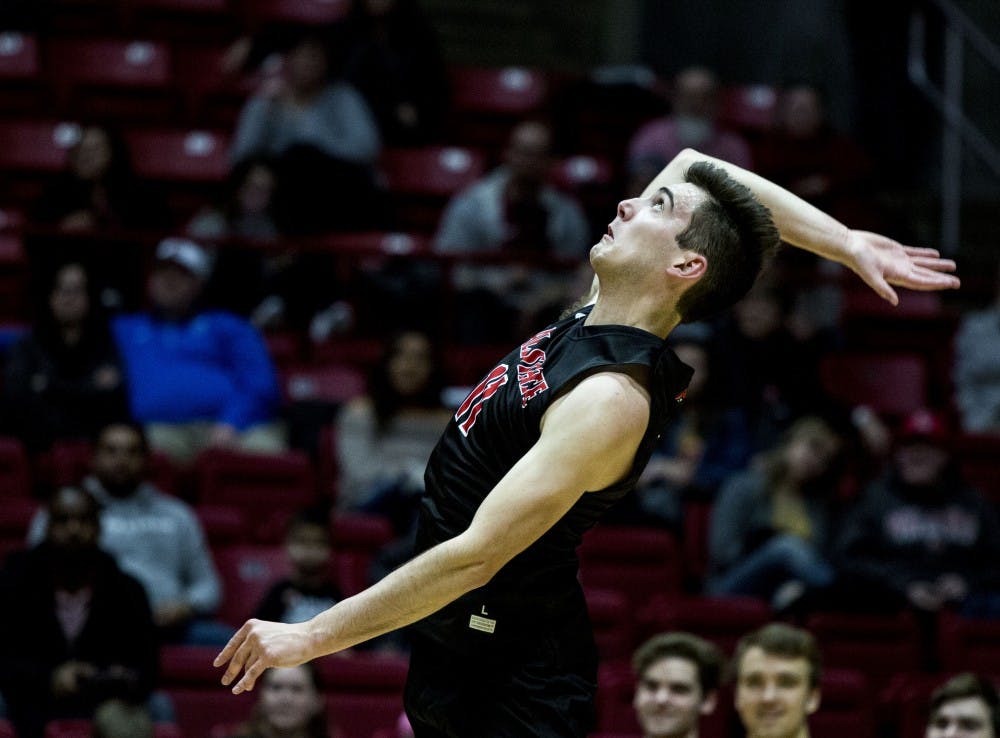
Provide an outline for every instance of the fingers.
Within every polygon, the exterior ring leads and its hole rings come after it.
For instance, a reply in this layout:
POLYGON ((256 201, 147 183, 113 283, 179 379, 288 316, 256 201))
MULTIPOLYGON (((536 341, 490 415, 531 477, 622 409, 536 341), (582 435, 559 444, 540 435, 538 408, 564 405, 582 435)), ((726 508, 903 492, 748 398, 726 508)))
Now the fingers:
POLYGON ((903 246, 903 249, 906 254, 912 257, 930 257, 935 258, 940 256, 939 251, 932 248, 919 247, 903 246))
POLYGON ((222 678, 222 685, 229 685, 239 674, 243 667, 251 658, 253 650, 248 638, 237 650, 233 656, 228 668, 222 678))
POLYGON ((252 691, 256 681, 266 668, 261 660, 257 660, 249 667, 241 680, 232 688, 232 694, 237 695, 245 691, 252 691))
POLYGON ((957 267, 953 260, 930 257, 914 256, 911 259, 911 263, 917 266, 937 271, 955 271, 957 267))
POLYGON ((226 663, 233 655, 244 640, 249 627, 249 622, 247 622, 236 632, 223 649, 216 657, 213 662, 213 667, 219 667, 226 663))
POLYGON ((894 306, 898 305, 898 297, 896 293, 885 279, 878 275, 869 282, 869 286, 881 297, 894 306))

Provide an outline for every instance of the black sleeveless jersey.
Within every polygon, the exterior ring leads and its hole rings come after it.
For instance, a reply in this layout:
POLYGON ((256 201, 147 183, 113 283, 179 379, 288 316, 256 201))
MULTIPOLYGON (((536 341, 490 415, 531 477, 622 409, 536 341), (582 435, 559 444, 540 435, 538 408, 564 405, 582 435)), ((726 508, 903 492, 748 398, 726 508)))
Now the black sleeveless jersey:
POLYGON ((501 360, 461 404, 430 457, 425 476, 426 491, 421 503, 416 549, 418 554, 467 530, 481 502, 512 467, 539 440, 541 419, 552 402, 586 375, 599 371, 625 371, 639 366, 648 368, 651 405, 649 422, 628 477, 606 489, 588 492, 544 535, 505 565, 488 584, 463 596, 417 624, 417 631, 446 647, 466 653, 507 653, 529 633, 551 631, 572 612, 585 606, 579 584, 576 551, 583 535, 612 504, 633 488, 667 422, 676 413, 692 373, 659 337, 637 328, 618 325, 584 325, 589 306, 539 332, 501 360))

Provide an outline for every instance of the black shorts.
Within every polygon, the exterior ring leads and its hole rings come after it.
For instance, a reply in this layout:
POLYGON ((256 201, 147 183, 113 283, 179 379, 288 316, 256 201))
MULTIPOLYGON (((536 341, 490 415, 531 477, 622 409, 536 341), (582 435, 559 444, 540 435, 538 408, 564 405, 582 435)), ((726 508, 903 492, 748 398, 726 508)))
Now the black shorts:
POLYGON ((417 633, 413 633, 410 666, 404 698, 406 711, 416 738, 584 738, 593 730, 597 658, 589 622, 584 611, 582 620, 546 637, 528 636, 516 650, 518 657, 509 659, 485 659, 456 653, 417 633))

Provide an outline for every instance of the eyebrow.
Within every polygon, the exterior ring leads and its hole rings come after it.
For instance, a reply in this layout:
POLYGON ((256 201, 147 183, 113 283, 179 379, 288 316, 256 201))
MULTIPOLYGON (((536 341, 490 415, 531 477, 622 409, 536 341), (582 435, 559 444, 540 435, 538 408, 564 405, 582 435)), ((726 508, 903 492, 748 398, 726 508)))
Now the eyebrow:
POLYGON ((674 208, 674 197, 670 189, 664 186, 659 188, 657 194, 661 193, 666 195, 670 201, 671 205, 671 210, 675 209, 674 208))

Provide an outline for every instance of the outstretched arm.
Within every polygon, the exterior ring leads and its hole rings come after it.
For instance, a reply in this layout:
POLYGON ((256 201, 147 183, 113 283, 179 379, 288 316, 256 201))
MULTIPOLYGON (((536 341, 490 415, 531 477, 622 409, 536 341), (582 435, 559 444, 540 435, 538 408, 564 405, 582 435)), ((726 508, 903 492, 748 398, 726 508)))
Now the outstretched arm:
POLYGON ((217 667, 228 663, 222 682, 229 686, 235 679, 234 694, 249 690, 267 667, 293 666, 322 655, 333 653, 423 618, 475 588, 486 584, 503 565, 530 545, 556 523, 586 491, 604 488, 627 474, 648 422, 648 394, 625 374, 601 373, 588 377, 550 407, 544 416, 541 437, 485 498, 467 531, 426 551, 363 592, 341 602, 305 623, 288 625, 251 619, 240 629, 214 661, 217 667))
POLYGON ((788 243, 844 265, 851 269, 880 296, 895 305, 899 301, 892 285, 918 290, 954 289, 960 286, 959 278, 947 273, 955 270, 954 261, 940 258, 937 250, 905 246, 889 238, 869 232, 852 230, 785 189, 749 171, 687 148, 665 167, 646 188, 642 196, 649 197, 661 187, 683 182, 688 167, 696 161, 708 161, 726 170, 729 175, 749 188, 771 212, 783 240, 788 243))

